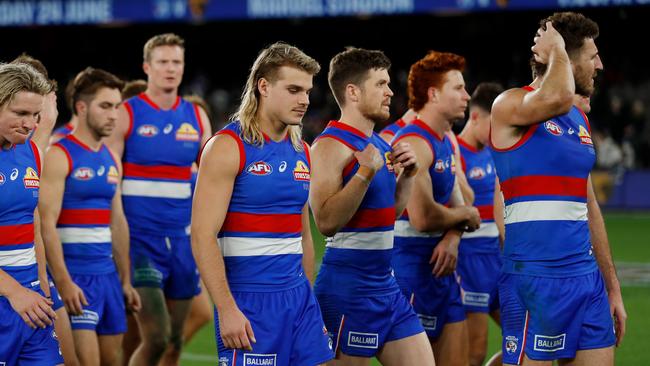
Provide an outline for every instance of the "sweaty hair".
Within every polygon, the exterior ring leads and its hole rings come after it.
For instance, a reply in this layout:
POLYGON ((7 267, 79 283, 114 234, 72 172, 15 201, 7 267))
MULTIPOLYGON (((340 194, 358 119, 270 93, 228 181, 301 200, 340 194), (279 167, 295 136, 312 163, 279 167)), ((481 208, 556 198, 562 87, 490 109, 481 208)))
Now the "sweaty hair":
POLYGON ((75 103, 80 100, 88 103, 101 88, 117 89, 119 92, 123 88, 124 82, 112 74, 104 70, 88 67, 75 76, 71 90, 72 97, 73 113, 77 114, 75 103))
MULTIPOLYGON (((571 12, 559 12, 541 20, 539 24, 542 29, 546 30, 546 23, 551 21, 553 26, 560 34, 563 38, 565 43, 565 48, 570 58, 583 46, 585 39, 589 38, 596 39, 599 34, 599 27, 597 23, 583 15, 579 13, 571 12)), ((530 63, 533 70, 533 76, 542 76, 546 71, 547 65, 536 62, 532 56, 530 63)))
MULTIPOLYGON (((276 42, 261 51, 252 66, 241 98, 241 103, 238 109, 232 116, 230 120, 239 120, 242 129, 241 136, 243 140, 250 144, 262 146, 265 141, 257 117, 260 96, 257 86, 259 80, 263 78, 272 83, 278 80, 280 67, 286 66, 295 68, 313 75, 317 74, 321 70, 318 62, 296 47, 283 42, 276 42)), ((303 149, 300 126, 289 126, 289 133, 293 147, 299 152, 303 149)))
POLYGON ((492 82, 483 82, 478 85, 475 89, 471 97, 470 104, 470 108, 477 107, 482 109, 489 113, 491 112, 492 105, 497 96, 505 90, 501 84, 492 82))
POLYGON ((178 46, 184 50, 184 39, 177 35, 172 33, 166 33, 164 34, 156 35, 149 39, 145 44, 143 50, 143 54, 144 62, 149 62, 151 59, 151 55, 154 49, 161 46, 178 46))
POLYGON ((52 91, 52 85, 44 76, 30 65, 23 63, 7 64, 0 64, 0 109, 3 108, 12 101, 16 94, 20 92, 29 92, 41 95, 46 95, 52 91))
POLYGON ((387 56, 381 51, 350 47, 345 50, 335 55, 330 62, 328 77, 328 82, 334 96, 340 108, 345 106, 345 96, 346 86, 350 84, 361 86, 365 80, 369 77, 369 70, 379 70, 384 69, 389 70, 391 66, 391 62, 387 56))
POLYGON ((54 80, 49 78, 47 69, 41 61, 25 53, 23 53, 10 62, 13 64, 21 63, 29 65, 33 67, 37 71, 41 73, 49 82, 52 86, 52 91, 57 91, 57 82, 54 80))
POLYGON ((121 95, 123 100, 127 100, 144 92, 147 88, 147 82, 142 79, 137 79, 126 82, 124 86, 121 91, 121 95))
POLYGON ((429 51, 427 55, 413 64, 410 69, 408 77, 408 83, 409 108, 418 111, 422 109, 428 100, 428 89, 431 87, 440 88, 444 83, 443 77, 449 71, 453 70, 464 71, 465 65, 465 58, 457 54, 434 51, 429 51))

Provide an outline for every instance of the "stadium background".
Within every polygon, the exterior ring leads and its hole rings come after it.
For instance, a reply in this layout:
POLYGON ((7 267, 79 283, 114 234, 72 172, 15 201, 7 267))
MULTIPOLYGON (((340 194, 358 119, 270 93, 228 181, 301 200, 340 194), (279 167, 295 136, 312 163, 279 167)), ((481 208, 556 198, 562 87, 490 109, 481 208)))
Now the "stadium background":
MULTIPOLYGON (((531 78, 528 63, 532 41, 539 19, 564 8, 583 12, 599 23, 602 32, 597 42, 605 68, 601 74, 590 117, 600 163, 593 177, 603 206, 613 253, 623 285, 623 294, 628 313, 628 333, 617 355, 617 365, 650 365, 647 347, 650 341, 650 180, 650 71, 644 51, 648 39, 647 21, 650 17, 650 0, 291 0, 216 0, 72 1, 0 1, 0 61, 9 61, 24 51, 42 60, 62 89, 67 81, 86 66, 104 68, 127 80, 145 78, 141 68, 143 43, 152 35, 172 31, 186 38, 186 65, 181 94, 197 94, 209 101, 214 129, 224 124, 236 106, 250 66, 260 48, 280 39, 298 46, 321 63, 322 71, 316 78, 309 111, 304 121, 305 136, 308 141, 320 132, 328 120, 338 118, 338 110, 330 94, 326 78, 328 60, 347 45, 382 50, 393 60, 392 76, 393 100, 391 120, 398 118, 406 108, 405 84, 409 65, 432 49, 459 53, 467 58, 465 77, 469 93, 481 81, 498 81, 510 88, 527 84, 531 78)), ((203 365, 216 362, 213 329, 207 326, 191 343, 183 356, 182 365, 203 365)), ((65 123, 70 115, 59 93, 60 124, 65 123)), ((492 327, 489 347, 491 351, 499 347, 498 330, 492 327)), ((322 237, 315 232, 315 246, 319 262, 324 246, 322 237)))

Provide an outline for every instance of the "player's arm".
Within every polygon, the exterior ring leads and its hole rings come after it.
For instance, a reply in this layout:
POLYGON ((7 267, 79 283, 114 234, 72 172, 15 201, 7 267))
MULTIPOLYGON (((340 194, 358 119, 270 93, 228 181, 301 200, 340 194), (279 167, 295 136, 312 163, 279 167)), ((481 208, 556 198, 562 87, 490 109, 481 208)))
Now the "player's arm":
POLYGON ((624 305, 620 289, 620 285, 612 258, 606 230, 604 220, 594 192, 590 175, 588 182, 588 195, 587 200, 588 216, 588 220, 593 250, 601 272, 604 278, 610 305, 610 309, 615 321, 616 341, 617 346, 620 344, 625 334, 627 314, 624 305))
MULTIPOLYGON (((410 143, 414 150, 421 168, 417 172, 412 190, 412 193, 408 201, 407 208, 411 225, 417 230, 421 232, 427 232, 444 231, 462 224, 467 225, 470 221, 478 227, 478 211, 472 207, 461 205, 457 207, 446 207, 434 201, 431 177, 428 170, 433 161, 433 155, 430 148, 422 139, 415 137, 407 137, 400 141, 404 141, 410 143)), ((460 193, 459 188, 455 188, 457 196, 460 193)), ((460 198, 462 201, 462 194, 460 198)))
POLYGON ((39 203, 38 207, 41 218, 41 233, 43 238, 47 260, 55 283, 68 312, 72 314, 82 314, 82 305, 88 305, 84 293, 72 280, 64 261, 62 245, 56 227, 60 212, 65 188, 65 181, 70 168, 65 152, 55 145, 50 148, 45 155, 42 177, 40 182, 39 203))
POLYGON ((392 148, 390 160, 396 172, 398 172, 398 176, 396 184, 395 201, 395 209, 396 219, 401 216, 405 209, 411 194, 414 181, 419 168, 417 158, 413 149, 408 142, 398 141, 392 148))
POLYGON ((568 113, 573 103, 573 97, 575 93, 575 83, 570 62, 562 36, 553 27, 549 21, 546 25, 547 30, 538 29, 538 37, 535 37, 535 44, 532 48, 537 61, 547 65, 547 69, 544 78, 539 87, 533 91, 528 92, 522 89, 511 89, 503 93, 494 101, 491 114, 492 118, 493 133, 498 133, 503 129, 529 126, 562 114, 568 113))
POLYGON ((52 308, 52 301, 44 297, 37 293, 22 286, 11 276, 0 268, 0 295, 8 299, 12 308, 18 313, 26 324, 34 329, 38 327, 43 328, 53 324, 53 320, 57 318, 56 314, 52 308))
POLYGON ((118 115, 116 121, 116 126, 110 136, 105 139, 105 143, 118 158, 117 160, 122 160, 126 136, 132 124, 132 117, 130 111, 127 107, 127 103, 122 103, 118 109, 118 115))
MULTIPOLYGON (((138 312, 141 307, 141 303, 139 295, 132 285, 131 280, 130 245, 130 238, 128 224, 123 210, 120 183, 118 184, 113 198, 111 204, 111 225, 110 223, 112 242, 112 252, 122 287, 123 293, 127 307, 134 312, 138 312)), ((121 182, 123 173, 121 164, 117 156, 111 152, 117 165, 119 177, 119 182, 121 182)))
POLYGON ((37 208, 34 211, 34 246, 35 252, 38 268, 38 277, 40 284, 41 289, 47 298, 51 298, 49 283, 47 276, 47 268, 45 251, 42 237, 41 233, 40 216, 37 208))
POLYGON ((31 139, 34 141, 41 151, 46 151, 49 144, 49 140, 58 115, 56 92, 52 92, 44 96, 43 107, 40 113, 37 127, 34 131, 31 139))
POLYGON ((495 188, 493 205, 494 211, 494 219, 498 229, 499 235, 499 239, 500 247, 503 249, 505 238, 505 224, 504 220, 505 214, 504 215, 505 206, 500 188, 500 184, 497 176, 495 179, 495 188))
POLYGON ((312 235, 311 232, 309 212, 309 205, 305 204, 304 208, 303 208, 301 217, 302 225, 302 248, 303 252, 302 261, 303 269, 309 281, 313 284, 315 271, 314 267, 315 255, 312 235))
POLYGON ((216 136, 207 142, 201 156, 198 177, 194 195, 192 209, 191 238, 193 254, 202 279, 218 311, 219 325, 224 346, 228 348, 252 350, 250 341, 255 342, 254 334, 249 321, 239 309, 230 290, 226 277, 224 260, 216 238, 223 224, 231 198, 235 181, 239 171, 240 160, 238 144, 232 136, 221 134, 216 136))
POLYGON ((454 148, 454 157, 456 170, 455 171, 456 181, 458 182, 464 201, 466 205, 470 206, 474 204, 475 198, 474 192, 467 180, 464 167, 462 163, 462 159, 461 154, 456 136, 453 132, 447 132, 446 134, 450 140, 454 148))
POLYGON ((329 138, 320 138, 311 149, 311 163, 312 167, 309 200, 318 229, 325 236, 332 236, 351 219, 358 209, 376 172, 386 163, 375 146, 369 143, 363 151, 353 152, 336 140, 329 138), (342 182, 342 173, 346 164, 356 157, 359 164, 359 168, 353 177, 343 187, 342 182))

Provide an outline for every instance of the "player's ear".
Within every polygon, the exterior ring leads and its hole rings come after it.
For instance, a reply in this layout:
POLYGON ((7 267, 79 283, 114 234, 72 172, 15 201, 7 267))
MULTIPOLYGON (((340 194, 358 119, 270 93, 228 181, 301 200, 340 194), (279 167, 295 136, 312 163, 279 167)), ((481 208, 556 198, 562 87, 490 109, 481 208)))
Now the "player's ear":
POLYGON ((259 94, 264 97, 267 97, 268 95, 269 81, 264 78, 260 78, 257 83, 257 89, 259 94))

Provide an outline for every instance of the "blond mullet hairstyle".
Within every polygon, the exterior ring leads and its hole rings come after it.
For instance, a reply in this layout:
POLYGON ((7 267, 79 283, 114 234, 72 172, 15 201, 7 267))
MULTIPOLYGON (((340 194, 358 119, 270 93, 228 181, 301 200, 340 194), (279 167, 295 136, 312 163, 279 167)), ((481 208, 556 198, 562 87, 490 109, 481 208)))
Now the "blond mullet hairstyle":
MULTIPOLYGON (((257 116, 260 95, 257 86, 258 81, 263 78, 272 83, 278 79, 278 71, 283 66, 293 67, 313 75, 317 74, 320 70, 319 63, 296 47, 283 42, 276 42, 261 51, 251 68, 241 99, 241 103, 238 109, 231 117, 231 121, 239 120, 241 128, 241 138, 246 142, 253 145, 264 146, 264 137, 257 116)), ((301 126, 289 126, 289 135, 293 146, 296 151, 303 151, 303 145, 301 135, 302 130, 301 126)))
POLYGON ((143 51, 143 56, 144 62, 150 62, 152 53, 155 48, 162 46, 177 46, 184 50, 185 48, 184 43, 185 43, 184 39, 177 35, 173 33, 167 33, 154 36, 147 41, 144 46, 143 51))
POLYGON ((12 64, 4 63, 0 65, 0 109, 4 108, 6 105, 12 101, 16 94, 20 92, 29 92, 41 95, 45 95, 49 93, 53 90, 53 86, 43 75, 30 65, 22 63, 12 64))

